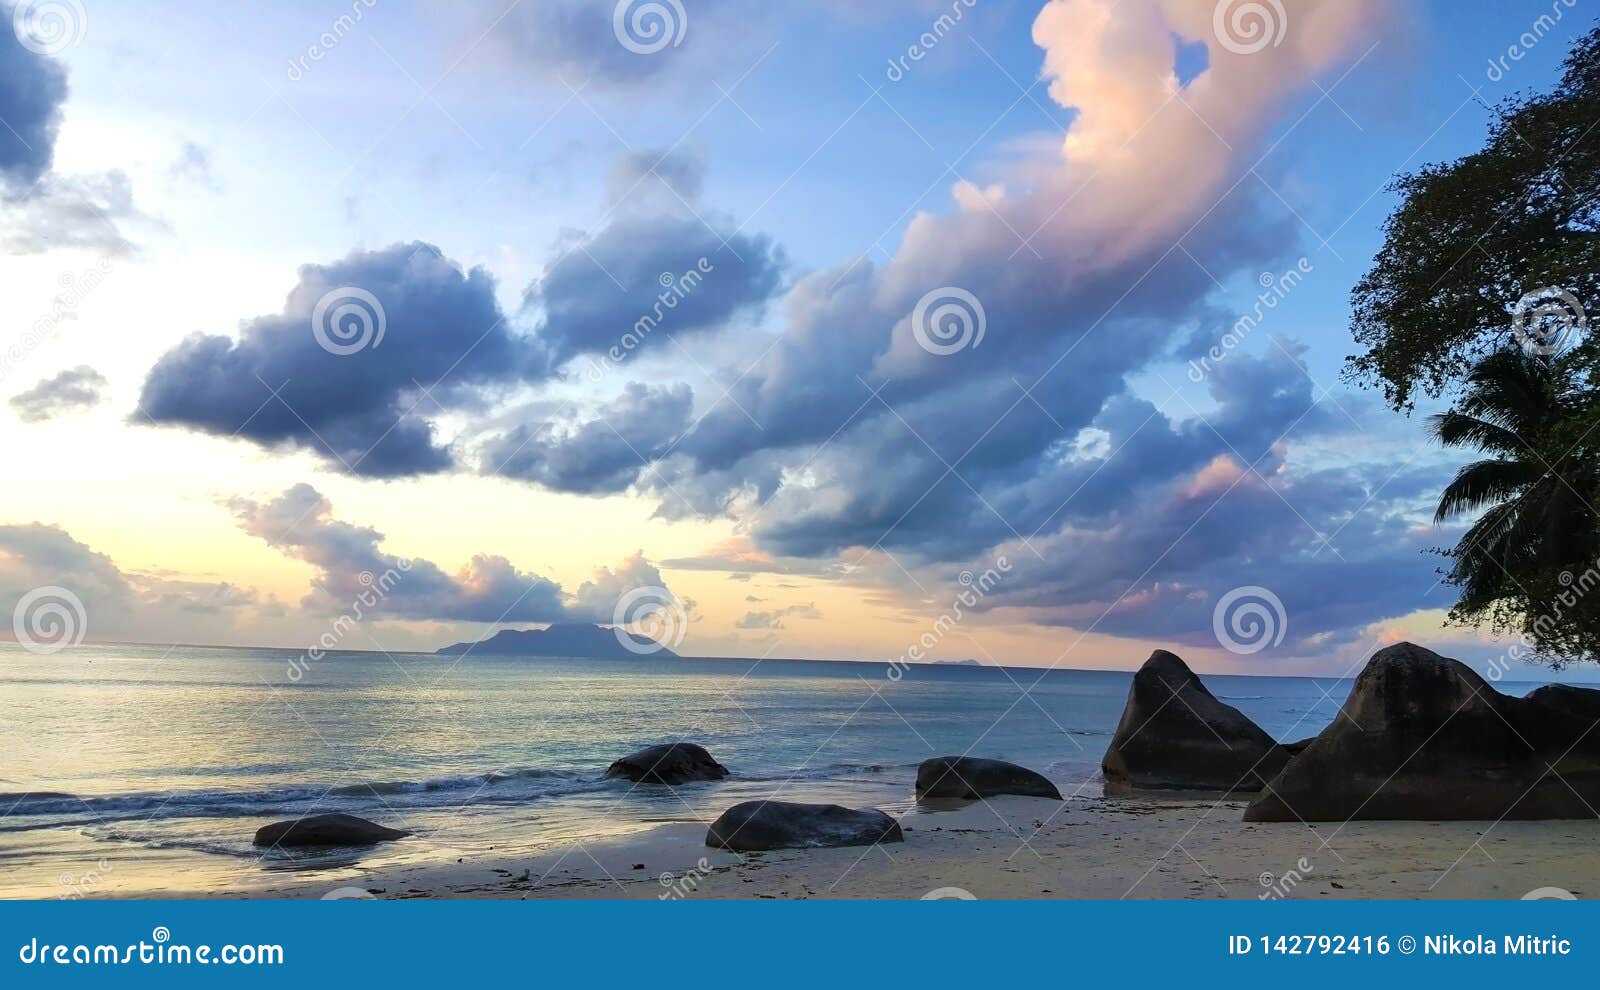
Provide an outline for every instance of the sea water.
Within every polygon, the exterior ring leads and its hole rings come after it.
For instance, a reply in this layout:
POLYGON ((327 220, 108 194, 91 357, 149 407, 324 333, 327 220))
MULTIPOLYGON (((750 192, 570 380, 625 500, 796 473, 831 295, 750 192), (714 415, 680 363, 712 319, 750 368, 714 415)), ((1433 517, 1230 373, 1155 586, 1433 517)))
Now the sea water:
MULTIPOLYGON (((309 669, 297 669, 298 651, 97 644, 41 656, 0 644, 0 897, 241 893, 269 886, 281 872, 517 855, 638 832, 666 822, 707 821, 735 802, 755 798, 832 802, 909 813, 916 765, 931 756, 961 754, 1009 760, 1043 771, 1074 799, 1101 798, 1100 760, 1127 698, 1129 673, 940 665, 890 671, 886 664, 779 660, 563 659, 368 653, 332 653, 309 669), (336 810, 416 832, 418 838, 358 852, 266 851, 251 846, 254 830, 271 821, 336 810), (610 762, 644 745, 681 740, 703 744, 733 773, 725 780, 666 789, 604 778, 610 762)), ((1208 688, 1282 740, 1312 736, 1332 720, 1350 685, 1341 679, 1206 676, 1208 688)))

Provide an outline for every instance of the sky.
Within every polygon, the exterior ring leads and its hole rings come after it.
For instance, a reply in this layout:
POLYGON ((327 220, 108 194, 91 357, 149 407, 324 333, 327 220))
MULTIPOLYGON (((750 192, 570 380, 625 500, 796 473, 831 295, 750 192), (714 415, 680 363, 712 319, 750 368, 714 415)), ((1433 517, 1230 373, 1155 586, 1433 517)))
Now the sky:
POLYGON ((690 656, 937 660, 1126 670, 1164 646, 1204 671, 1343 674, 1384 644, 1410 638, 1493 671, 1509 643, 1442 622, 1453 597, 1438 573, 1461 528, 1432 524, 1432 505, 1461 460, 1426 441, 1424 407, 1404 416, 1346 376, 1350 291, 1380 247, 1394 175, 1476 150, 1495 102, 1552 84, 1569 43, 1594 25, 1580 0, 1389 2, 1382 0, 924 0, 740 4, 725 0, 345 0, 231 4, 0 1, 0 245, 7 275, 0 301, 0 436, 12 471, 0 509, 0 604, 16 635, 75 639, 307 647, 334 635, 340 649, 420 650, 549 622, 630 623, 690 656))

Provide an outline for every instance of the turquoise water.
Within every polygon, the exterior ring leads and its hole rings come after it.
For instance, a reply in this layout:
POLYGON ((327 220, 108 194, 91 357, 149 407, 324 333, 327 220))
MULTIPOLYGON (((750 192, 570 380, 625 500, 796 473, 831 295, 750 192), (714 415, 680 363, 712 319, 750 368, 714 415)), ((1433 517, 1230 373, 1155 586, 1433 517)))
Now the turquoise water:
MULTIPOLYGON (((915 765, 930 756, 959 753, 1011 760, 1045 772, 1068 794, 1100 796, 1099 760, 1121 713, 1130 677, 1124 673, 933 666, 913 668, 891 681, 886 665, 785 661, 631 659, 623 661, 333 654, 304 671, 291 671, 296 651, 101 645, 40 657, 4 644, 0 662, 0 896, 57 896, 86 892, 138 894, 258 886, 279 870, 347 867, 353 854, 312 857, 277 850, 263 857, 249 843, 259 825, 309 812, 344 811, 417 832, 419 838, 365 853, 384 860, 534 852, 579 840, 627 834, 664 821, 706 820, 740 799, 771 796, 908 810, 915 765), (602 777, 609 762, 643 745, 677 739, 702 743, 734 773, 728 780, 676 788, 639 787, 602 777)), ((1313 735, 1332 719, 1349 686, 1336 678, 1206 677, 1210 689, 1282 740, 1313 735)))

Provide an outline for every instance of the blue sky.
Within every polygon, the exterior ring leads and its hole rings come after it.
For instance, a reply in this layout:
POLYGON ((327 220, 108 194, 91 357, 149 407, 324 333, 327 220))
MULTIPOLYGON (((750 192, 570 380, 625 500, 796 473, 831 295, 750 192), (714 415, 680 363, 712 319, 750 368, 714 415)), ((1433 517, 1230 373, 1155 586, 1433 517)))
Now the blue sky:
POLYGON ((1504 652, 1490 637, 1438 626, 1448 599, 1424 550, 1454 538, 1427 525, 1428 503, 1453 463, 1371 393, 1344 383, 1349 291, 1379 247, 1394 173, 1467 153, 1481 144, 1490 103, 1553 83, 1568 43, 1593 24, 1580 3, 1301 3, 1261 4, 1277 41, 1223 47, 1211 0, 1006 0, 662 5, 682 41, 644 54, 620 42, 613 3, 390 0, 223 5, 83 2, 49 63, 67 73, 52 169, 7 205, 13 268, 31 286, 6 307, 15 327, 32 326, 66 276, 109 272, 0 384, 12 398, 89 365, 104 393, 61 414, 0 424, 43 479, 6 517, 8 575, 17 587, 84 584, 92 635, 165 641, 200 613, 214 641, 297 645, 339 612, 357 574, 402 557, 436 563, 365 632, 374 647, 425 649, 503 624, 610 619, 610 605, 635 587, 656 588, 688 628, 686 652, 729 655, 900 656, 969 587, 960 576, 1012 565, 929 656, 1075 666, 1127 666, 1164 644, 1217 669, 1334 672, 1400 634, 1443 644, 1480 663, 1504 652), (342 357, 314 349, 303 328, 314 301, 341 285, 371 292, 388 322, 384 346, 342 357), (1214 628, 1214 607, 1237 587, 1266 587, 1281 603, 1286 634, 1258 652, 1229 651, 1214 628), (915 345, 916 303, 955 288, 983 307, 983 345, 940 356, 915 345), (681 276, 699 255, 710 267, 646 344, 598 377, 583 371, 649 309, 655 273, 681 276), (1287 272, 1299 273, 1214 373, 1189 370, 1287 272), (89 231, 67 244, 52 225, 77 222, 89 231), (114 227, 71 208, 85 194, 114 227))

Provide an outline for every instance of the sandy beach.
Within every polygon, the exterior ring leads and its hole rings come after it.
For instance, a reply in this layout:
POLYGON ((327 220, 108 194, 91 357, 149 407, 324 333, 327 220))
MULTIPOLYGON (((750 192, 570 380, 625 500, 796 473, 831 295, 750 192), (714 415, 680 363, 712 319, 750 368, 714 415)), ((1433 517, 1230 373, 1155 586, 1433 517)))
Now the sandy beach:
POLYGON ((999 798, 948 811, 904 815, 905 842, 869 847, 731 854, 704 847, 704 823, 676 822, 626 840, 577 845, 559 855, 503 861, 485 858, 451 865, 371 872, 354 869, 300 873, 260 895, 292 898, 353 897, 365 891, 378 898, 637 899, 918 899, 929 897, 996 899, 1518 899, 1536 891, 1585 898, 1600 890, 1600 822, 1357 822, 1311 826, 1242 823, 1243 802, 1149 796, 1130 798, 1074 798, 1065 803, 1033 798, 999 798))

